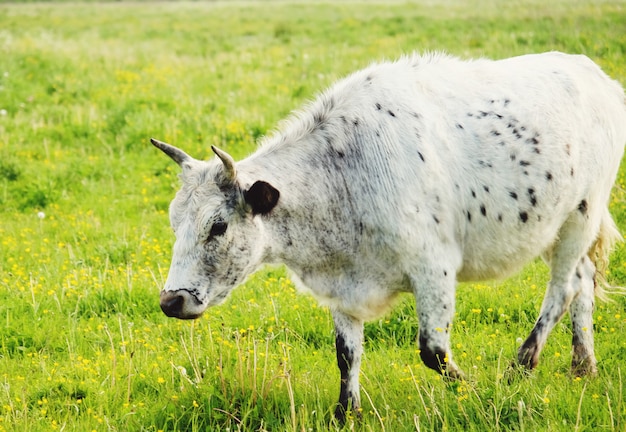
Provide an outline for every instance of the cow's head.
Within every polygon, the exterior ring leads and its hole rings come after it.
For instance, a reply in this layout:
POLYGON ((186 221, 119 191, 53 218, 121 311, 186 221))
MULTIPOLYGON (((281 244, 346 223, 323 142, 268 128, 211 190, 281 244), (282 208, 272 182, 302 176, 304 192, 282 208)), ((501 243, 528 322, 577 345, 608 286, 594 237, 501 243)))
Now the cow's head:
POLYGON ((174 146, 152 139, 151 142, 181 166, 183 184, 170 206, 170 221, 176 237, 171 265, 165 286, 161 292, 160 305, 166 315, 183 319, 193 319, 199 317, 207 307, 221 303, 235 287, 243 282, 262 262, 266 243, 262 221, 256 216, 268 214, 278 202, 280 192, 265 181, 258 180, 249 185, 240 184, 232 157, 219 149, 211 147, 218 158, 209 162, 196 160, 174 146))

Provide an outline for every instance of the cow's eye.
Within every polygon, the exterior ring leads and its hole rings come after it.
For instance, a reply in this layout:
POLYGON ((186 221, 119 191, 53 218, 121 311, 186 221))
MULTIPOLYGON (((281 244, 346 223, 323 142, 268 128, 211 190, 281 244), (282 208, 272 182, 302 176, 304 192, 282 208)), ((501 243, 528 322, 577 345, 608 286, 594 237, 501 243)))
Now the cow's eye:
POLYGON ((216 221, 211 228, 210 233, 210 237, 213 237, 222 235, 226 232, 228 224, 226 222, 220 221, 216 221))

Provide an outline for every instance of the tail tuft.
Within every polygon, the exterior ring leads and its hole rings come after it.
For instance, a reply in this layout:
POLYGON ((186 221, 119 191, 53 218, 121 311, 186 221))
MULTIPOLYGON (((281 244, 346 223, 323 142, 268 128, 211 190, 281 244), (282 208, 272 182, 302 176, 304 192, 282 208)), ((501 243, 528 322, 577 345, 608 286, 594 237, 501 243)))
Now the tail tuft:
POLYGON ((596 267, 595 282, 595 293, 596 297, 603 301, 610 301, 609 294, 626 294, 626 290, 622 287, 611 286, 606 279, 607 271, 609 267, 609 256, 616 243, 623 241, 623 237, 616 226, 607 208, 602 219, 598 236, 588 252, 589 257, 596 267))

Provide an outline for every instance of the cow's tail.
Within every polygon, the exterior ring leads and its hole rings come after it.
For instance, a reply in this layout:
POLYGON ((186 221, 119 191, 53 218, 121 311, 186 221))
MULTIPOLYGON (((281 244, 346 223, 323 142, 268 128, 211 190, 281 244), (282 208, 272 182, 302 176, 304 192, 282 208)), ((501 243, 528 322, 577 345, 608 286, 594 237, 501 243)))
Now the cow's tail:
POLYGON ((626 288, 614 286, 608 283, 606 276, 608 272, 609 264, 609 256, 617 242, 623 241, 623 237, 617 227, 607 208, 602 217, 599 233, 595 241, 587 253, 589 257, 595 265, 596 270, 595 279, 595 294, 600 300, 607 301, 609 300, 608 294, 626 294, 626 288))

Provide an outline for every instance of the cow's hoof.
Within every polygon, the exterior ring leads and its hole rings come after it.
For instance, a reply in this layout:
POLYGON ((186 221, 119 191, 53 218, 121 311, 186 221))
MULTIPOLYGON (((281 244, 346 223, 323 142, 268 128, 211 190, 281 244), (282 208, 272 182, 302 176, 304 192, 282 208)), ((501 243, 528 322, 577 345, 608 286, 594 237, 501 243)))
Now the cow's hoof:
POLYGON ((582 360, 572 359, 571 372, 573 376, 579 377, 588 376, 592 377, 597 376, 598 371, 595 358, 589 357, 582 360))
POLYGON ((344 426, 349 420, 354 420, 358 421, 362 419, 362 408, 351 409, 347 409, 340 404, 337 404, 336 408, 334 412, 334 419, 340 426, 344 426))
POLYGON ((465 375, 462 370, 459 369, 455 367, 451 368, 448 364, 448 366, 442 373, 442 374, 446 380, 454 381, 465 380, 465 375))
POLYGON ((514 384, 522 379, 526 379, 530 377, 532 373, 532 369, 515 361, 514 360, 504 372, 503 377, 503 381, 510 385, 514 384))

